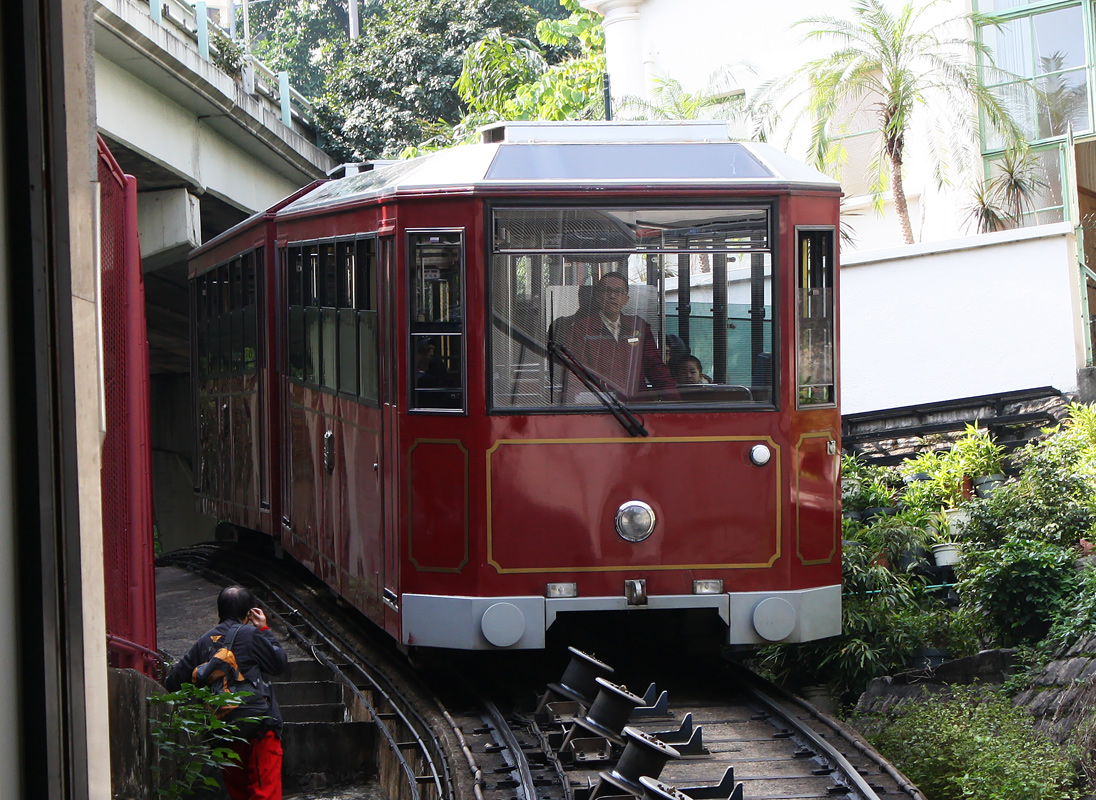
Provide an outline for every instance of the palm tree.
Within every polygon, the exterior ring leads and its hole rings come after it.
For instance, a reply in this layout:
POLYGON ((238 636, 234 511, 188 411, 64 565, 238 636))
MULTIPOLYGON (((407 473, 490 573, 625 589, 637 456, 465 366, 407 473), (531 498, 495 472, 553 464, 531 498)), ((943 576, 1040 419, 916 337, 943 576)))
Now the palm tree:
MULTIPOLYGON (((966 26, 987 21, 979 15, 967 14, 943 24, 925 22, 923 13, 941 0, 931 0, 918 8, 908 1, 895 14, 879 0, 855 0, 851 21, 829 16, 810 17, 795 24, 812 26, 806 38, 832 40, 837 46, 828 56, 807 63, 791 77, 808 79, 806 111, 811 117, 811 158, 820 169, 831 168, 843 159, 844 149, 840 141, 849 113, 870 103, 880 144, 870 165, 872 193, 878 210, 882 208, 882 197, 889 180, 904 242, 911 245, 913 237, 902 176, 908 133, 916 113, 932 103, 931 110, 950 114, 952 129, 974 138, 979 109, 988 123, 1003 134, 1008 144, 1017 145, 1023 141, 1019 130, 1002 104, 978 81, 977 56, 989 57, 983 45, 970 37, 948 34, 956 23, 966 26)), ((943 183, 946 163, 941 159, 933 166, 938 181, 943 183)))
POLYGON ((1039 162, 1030 150, 1027 146, 1007 149, 1001 157, 993 162, 991 178, 976 183, 972 191, 971 201, 967 208, 967 219, 982 233, 1022 226, 1024 212, 1035 208, 1041 194, 1048 186, 1039 173, 1039 162))

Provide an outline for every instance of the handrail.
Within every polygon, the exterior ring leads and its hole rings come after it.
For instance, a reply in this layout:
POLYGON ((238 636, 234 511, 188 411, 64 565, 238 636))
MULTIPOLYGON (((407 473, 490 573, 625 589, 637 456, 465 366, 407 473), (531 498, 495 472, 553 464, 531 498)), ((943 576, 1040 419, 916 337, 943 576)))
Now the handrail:
MULTIPOLYGON (((216 28, 228 41, 232 41, 229 32, 219 25, 211 24, 208 18, 205 0, 144 0, 149 3, 150 15, 154 22, 195 44, 202 59, 208 62, 217 60, 213 57, 224 55, 216 37, 211 36, 211 29, 216 28)), ((316 127, 313 106, 306 97, 290 85, 288 73, 276 73, 248 52, 242 56, 243 70, 241 77, 245 93, 252 95, 263 95, 271 102, 280 105, 282 123, 291 128, 295 119, 308 127, 316 127), (259 81, 255 79, 256 73, 265 80, 259 81)))

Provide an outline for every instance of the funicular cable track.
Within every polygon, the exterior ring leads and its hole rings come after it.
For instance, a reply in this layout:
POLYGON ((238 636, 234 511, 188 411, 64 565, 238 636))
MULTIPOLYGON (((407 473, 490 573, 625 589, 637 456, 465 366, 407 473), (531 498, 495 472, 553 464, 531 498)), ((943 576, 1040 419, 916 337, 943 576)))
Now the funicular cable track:
POLYGON ((356 693, 377 723, 378 731, 402 777, 397 791, 385 781, 391 800, 625 800, 641 796, 645 800, 793 800, 816 797, 846 797, 861 800, 926 799, 915 787, 851 730, 735 664, 696 664, 704 679, 659 692, 653 683, 641 697, 610 681, 612 668, 572 647, 572 660, 558 682, 536 683, 542 676, 495 669, 480 661, 462 673, 458 662, 417 672, 404 660, 377 658, 365 632, 341 618, 350 614, 324 591, 270 562, 241 557, 220 545, 191 548, 160 560, 200 572, 220 583, 237 582, 259 590, 272 618, 356 693))

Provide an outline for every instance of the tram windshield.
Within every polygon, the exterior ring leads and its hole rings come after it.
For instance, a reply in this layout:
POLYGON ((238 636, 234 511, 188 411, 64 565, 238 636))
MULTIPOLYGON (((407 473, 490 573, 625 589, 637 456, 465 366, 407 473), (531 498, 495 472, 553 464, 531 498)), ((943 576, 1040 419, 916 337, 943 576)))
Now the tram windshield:
POLYGON ((754 407, 773 403, 771 205, 736 206, 599 208, 589 207, 494 208, 492 218, 491 304, 492 406, 496 409, 605 409, 603 394, 631 406, 685 406, 754 407))

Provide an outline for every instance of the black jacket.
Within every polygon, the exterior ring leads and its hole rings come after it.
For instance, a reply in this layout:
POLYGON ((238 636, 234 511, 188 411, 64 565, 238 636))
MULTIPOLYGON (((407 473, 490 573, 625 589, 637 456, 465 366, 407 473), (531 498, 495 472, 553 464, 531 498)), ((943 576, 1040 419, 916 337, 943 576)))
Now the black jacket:
MULTIPOLYGON (((232 648, 239 670, 270 702, 270 723, 266 727, 273 729, 281 737, 282 717, 268 676, 281 674, 287 668, 287 657, 285 651, 268 629, 261 632, 251 624, 243 624, 235 637, 232 648)), ((177 691, 183 683, 193 683, 193 672, 196 667, 206 662, 225 643, 239 622, 234 620, 225 620, 206 632, 171 670, 164 680, 164 686, 169 691, 177 691), (212 639, 219 636, 217 643, 212 639)))

